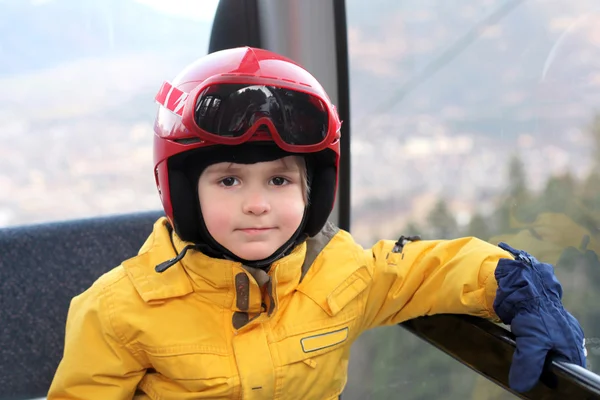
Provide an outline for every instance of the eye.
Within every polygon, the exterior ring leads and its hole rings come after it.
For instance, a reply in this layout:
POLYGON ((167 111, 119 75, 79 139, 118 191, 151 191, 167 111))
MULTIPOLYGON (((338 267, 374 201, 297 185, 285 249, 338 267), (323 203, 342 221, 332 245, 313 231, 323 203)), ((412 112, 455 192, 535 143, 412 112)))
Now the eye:
POLYGON ((238 179, 234 177, 226 177, 222 179, 219 182, 222 186, 229 187, 233 186, 240 183, 239 182, 238 179))
POLYGON ((276 186, 282 186, 289 183, 289 180, 283 177, 273 177, 271 180, 271 184, 275 185, 276 186))

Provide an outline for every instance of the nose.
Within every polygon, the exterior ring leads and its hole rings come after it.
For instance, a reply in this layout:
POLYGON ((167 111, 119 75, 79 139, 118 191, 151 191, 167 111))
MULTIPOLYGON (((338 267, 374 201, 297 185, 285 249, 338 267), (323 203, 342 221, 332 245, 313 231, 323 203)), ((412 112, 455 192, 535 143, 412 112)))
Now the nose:
POLYGON ((242 208, 244 213, 247 214, 261 215, 269 212, 271 208, 270 203, 267 196, 260 190, 254 190, 248 192, 245 197, 242 208))

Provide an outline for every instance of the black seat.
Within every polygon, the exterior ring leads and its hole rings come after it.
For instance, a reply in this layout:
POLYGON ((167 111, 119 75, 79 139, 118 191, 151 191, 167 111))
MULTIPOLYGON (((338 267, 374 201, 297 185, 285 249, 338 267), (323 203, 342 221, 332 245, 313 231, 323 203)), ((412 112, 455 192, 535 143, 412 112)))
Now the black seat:
POLYGON ((123 260, 135 255, 151 231, 153 223, 161 216, 162 212, 141 213, 46 224, 0 229, 0 400, 45 397, 63 351, 66 316, 71 298, 85 290, 96 279, 105 272, 120 264, 123 260))

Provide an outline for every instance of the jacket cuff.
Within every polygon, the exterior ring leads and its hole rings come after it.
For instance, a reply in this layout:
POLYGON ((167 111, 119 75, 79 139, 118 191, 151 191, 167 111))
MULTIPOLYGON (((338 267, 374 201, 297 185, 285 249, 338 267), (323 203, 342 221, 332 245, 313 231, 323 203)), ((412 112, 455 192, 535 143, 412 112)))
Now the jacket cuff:
POLYGON ((483 281, 484 293, 484 298, 483 300, 485 309, 487 314, 483 317, 492 321, 492 322, 499 323, 501 322, 493 307, 494 301, 496 297, 498 286, 495 276, 495 271, 496 265, 491 270, 487 271, 483 281))

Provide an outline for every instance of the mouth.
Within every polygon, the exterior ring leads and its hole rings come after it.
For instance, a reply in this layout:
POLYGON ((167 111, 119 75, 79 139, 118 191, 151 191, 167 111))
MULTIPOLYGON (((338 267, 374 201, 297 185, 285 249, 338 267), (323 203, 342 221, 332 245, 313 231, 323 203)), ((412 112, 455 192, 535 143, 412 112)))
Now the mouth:
POLYGON ((257 234, 266 232, 271 230, 275 228, 269 227, 253 227, 251 228, 245 228, 237 229, 240 231, 249 234, 257 234))

